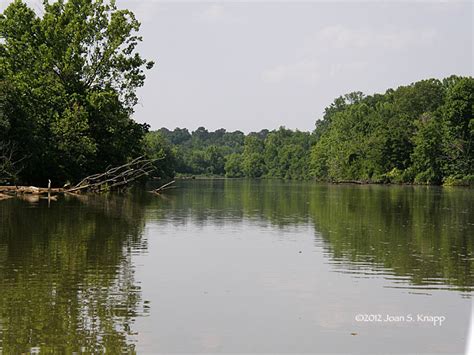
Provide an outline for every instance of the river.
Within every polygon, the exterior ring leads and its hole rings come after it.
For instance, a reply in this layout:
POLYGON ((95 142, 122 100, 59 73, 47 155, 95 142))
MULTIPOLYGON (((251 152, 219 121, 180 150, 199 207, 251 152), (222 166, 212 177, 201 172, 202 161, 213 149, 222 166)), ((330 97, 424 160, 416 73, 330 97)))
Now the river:
POLYGON ((139 189, 124 194, 65 196, 53 201, 31 198, 0 201, 0 352, 7 354, 30 352, 160 353, 463 353, 466 345, 474 283, 474 189, 406 186, 336 185, 270 180, 222 180, 179 180, 176 188, 158 196, 139 189))

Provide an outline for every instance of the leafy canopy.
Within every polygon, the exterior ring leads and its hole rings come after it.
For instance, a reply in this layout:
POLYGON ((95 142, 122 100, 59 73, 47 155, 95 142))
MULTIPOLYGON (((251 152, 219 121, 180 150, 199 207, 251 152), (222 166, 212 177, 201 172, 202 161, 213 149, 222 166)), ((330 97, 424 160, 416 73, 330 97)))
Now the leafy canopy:
POLYGON ((143 151, 142 138, 148 126, 135 123, 130 117, 137 102, 136 89, 144 84, 145 77, 144 70, 152 68, 153 62, 145 60, 136 52, 137 46, 142 39, 138 34, 140 24, 131 11, 118 9, 114 1, 94 0, 45 1, 39 15, 20 0, 14 0, 0 16, 0 111, 0 139, 22 144, 23 149, 18 153, 29 157, 22 178, 31 182, 52 178, 61 181, 75 179, 113 164, 118 164, 143 151))

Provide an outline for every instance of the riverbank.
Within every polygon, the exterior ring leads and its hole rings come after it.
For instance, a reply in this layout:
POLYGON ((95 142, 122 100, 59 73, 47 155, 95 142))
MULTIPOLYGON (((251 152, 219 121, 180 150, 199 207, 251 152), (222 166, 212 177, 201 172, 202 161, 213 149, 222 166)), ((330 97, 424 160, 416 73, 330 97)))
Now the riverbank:
POLYGON ((442 184, 414 183, 416 182, 398 182, 374 180, 339 180, 333 181, 310 179, 287 179, 268 176, 264 176, 252 178, 246 177, 228 177, 221 175, 197 175, 177 174, 174 179, 179 180, 227 180, 225 179, 234 180, 246 180, 250 179, 263 180, 272 180, 295 181, 311 181, 319 183, 324 183, 338 185, 348 184, 349 185, 388 185, 411 186, 437 186, 450 187, 454 186, 461 187, 474 187, 474 178, 470 178, 457 180, 454 179, 448 180, 442 184))

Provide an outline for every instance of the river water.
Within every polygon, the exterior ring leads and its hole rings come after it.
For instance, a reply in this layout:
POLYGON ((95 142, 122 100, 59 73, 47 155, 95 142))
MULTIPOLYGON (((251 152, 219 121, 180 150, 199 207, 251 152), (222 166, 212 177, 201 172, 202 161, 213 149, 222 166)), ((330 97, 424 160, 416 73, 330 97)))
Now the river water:
POLYGON ((158 196, 138 189, 123 195, 60 197, 55 201, 31 198, 0 201, 0 349, 5 354, 18 354, 23 352, 150 353, 396 353, 464 353, 467 339, 474 281, 474 190, 458 188, 335 185, 267 180, 179 180, 176 188, 158 196))

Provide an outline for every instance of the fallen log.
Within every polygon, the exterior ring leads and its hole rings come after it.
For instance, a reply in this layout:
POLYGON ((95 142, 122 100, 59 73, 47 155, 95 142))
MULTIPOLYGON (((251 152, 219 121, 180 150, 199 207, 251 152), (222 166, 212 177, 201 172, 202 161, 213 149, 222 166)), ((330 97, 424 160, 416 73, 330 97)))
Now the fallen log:
POLYGON ((142 156, 120 166, 111 168, 104 172, 91 175, 84 178, 77 184, 71 188, 51 188, 51 180, 48 184, 48 187, 22 186, 0 186, 0 199, 7 199, 3 196, 16 196, 33 195, 37 196, 47 194, 48 201, 57 199, 52 193, 58 194, 62 193, 67 194, 77 194, 83 192, 102 192, 116 190, 128 185, 144 176, 150 175, 156 168, 154 163, 160 159, 147 159, 142 156))
POLYGON ((333 182, 333 183, 338 184, 356 184, 361 185, 368 184, 368 181, 356 180, 338 180, 333 182))
POLYGON ((172 181, 167 183, 159 187, 158 188, 151 191, 149 191, 158 194, 159 194, 165 190, 170 189, 176 188, 176 186, 169 186, 175 183, 175 180, 172 181))
POLYGON ((9 194, 46 194, 49 192, 54 193, 52 192, 57 193, 64 192, 65 190, 61 188, 51 188, 51 189, 32 186, 0 186, 0 193, 9 194))
POLYGON ((3 200, 9 199, 14 197, 13 196, 5 194, 0 193, 0 201, 3 200))

